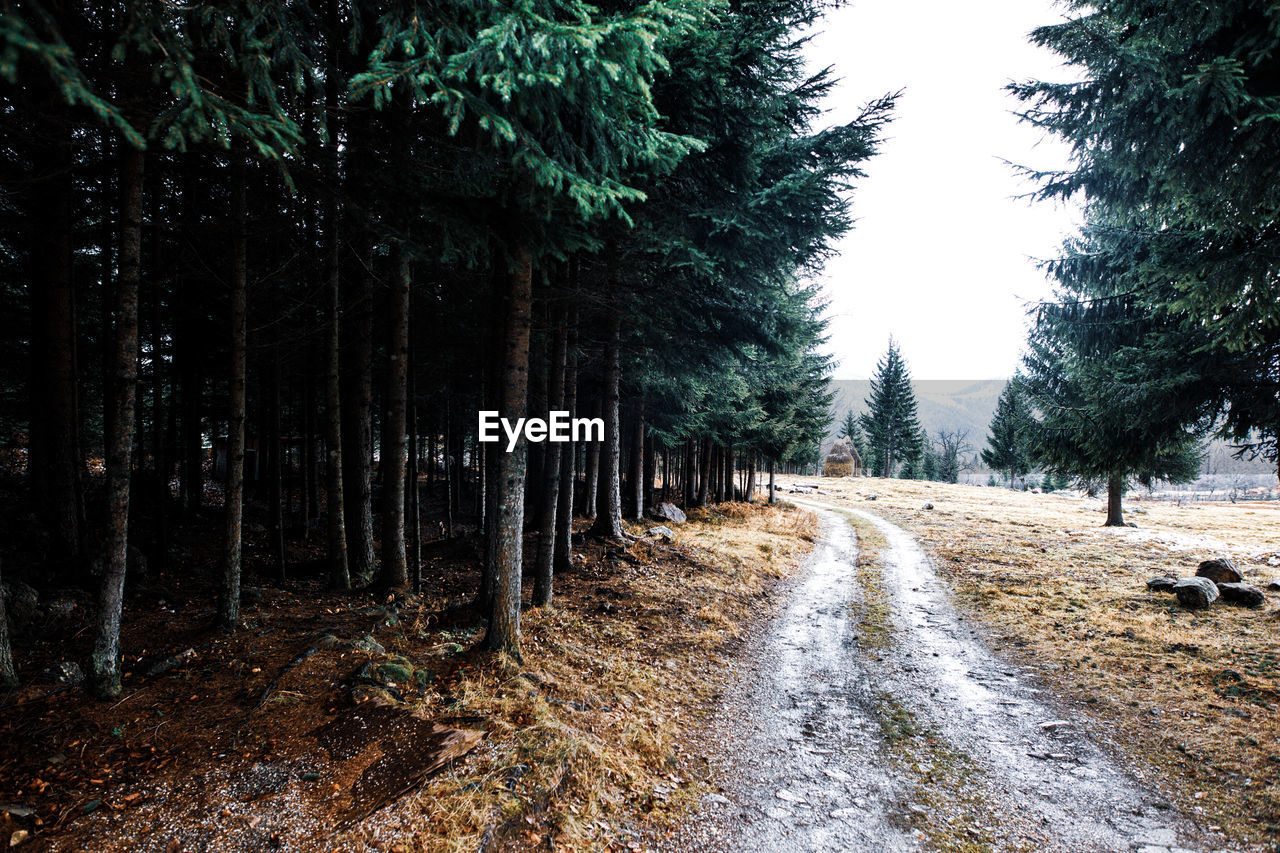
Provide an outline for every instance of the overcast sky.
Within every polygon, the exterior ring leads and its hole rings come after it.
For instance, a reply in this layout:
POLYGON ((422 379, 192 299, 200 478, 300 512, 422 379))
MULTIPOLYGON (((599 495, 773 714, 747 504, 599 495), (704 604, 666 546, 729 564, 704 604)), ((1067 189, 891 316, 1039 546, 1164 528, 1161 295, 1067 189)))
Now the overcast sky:
POLYGON ((879 156, 871 162, 853 197, 857 225, 828 263, 822 279, 830 305, 829 348, 837 359, 836 378, 869 377, 891 334, 899 341, 916 379, 973 379, 1007 377, 1016 367, 1026 328, 1025 304, 1043 298, 1051 289, 1033 259, 1052 257, 1079 215, 1072 209, 1014 198, 1030 189, 1002 160, 1048 169, 1065 164, 1065 149, 1018 122, 1010 112, 1017 104, 1002 88, 1013 79, 1040 78, 1063 79, 1066 73, 1053 55, 1030 46, 1025 35, 1036 26, 1063 19, 1050 0, 852 0, 851 4, 830 13, 808 51, 815 68, 830 64, 842 82, 830 98, 827 124, 851 119, 866 101, 890 91, 905 90, 879 156))

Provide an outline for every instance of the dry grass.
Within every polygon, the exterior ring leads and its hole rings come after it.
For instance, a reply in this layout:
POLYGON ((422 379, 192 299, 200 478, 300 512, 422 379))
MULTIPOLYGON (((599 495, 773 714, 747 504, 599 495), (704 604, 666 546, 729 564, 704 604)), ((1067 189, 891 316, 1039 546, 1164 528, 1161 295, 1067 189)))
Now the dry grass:
MULTIPOLYGON (((643 818, 651 826, 676 820, 695 802, 703 783, 679 768, 700 766, 682 755, 681 742, 710 714, 731 673, 726 662, 742 629, 766 613, 773 583, 786 576, 809 550, 817 529, 813 514, 782 505, 773 508, 730 504, 696 512, 671 545, 642 541, 625 551, 603 548, 558 582, 562 591, 555 608, 526 610, 522 662, 469 660, 447 691, 422 698, 425 705, 487 732, 486 746, 430 782, 424 790, 348 839, 369 838, 372 830, 388 849, 410 851, 473 851, 490 841, 496 849, 625 850, 636 839, 626 827, 643 818)), ((442 633, 434 645, 448 653, 460 638, 442 633)))
POLYGON ((1192 576, 1199 561, 1223 553, 1233 556, 1248 581, 1260 584, 1280 574, 1280 511, 1260 504, 1179 506, 1131 500, 1127 514, 1140 528, 1105 529, 1100 502, 1077 494, 1038 495, 1001 489, 873 479, 821 480, 828 500, 878 512, 918 534, 957 593, 958 605, 987 628, 1000 651, 1041 672, 1047 685, 1102 719, 1142 774, 1152 776, 1184 810, 1241 843, 1277 845, 1280 835, 1280 617, 1274 595, 1265 609, 1249 610, 1219 605, 1200 614, 1182 610, 1171 595, 1146 593, 1143 581, 1155 575, 1192 576))

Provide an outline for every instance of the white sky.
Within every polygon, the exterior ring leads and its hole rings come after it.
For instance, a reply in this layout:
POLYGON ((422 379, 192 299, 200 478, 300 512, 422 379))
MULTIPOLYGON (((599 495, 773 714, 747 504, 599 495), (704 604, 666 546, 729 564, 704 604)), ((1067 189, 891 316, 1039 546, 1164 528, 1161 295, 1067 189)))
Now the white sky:
POLYGON ((916 379, 974 379, 1006 377, 1015 370, 1026 331, 1025 305, 1046 296, 1051 289, 1033 259, 1053 257, 1078 216, 1072 208, 1014 198, 1031 188, 1002 159, 1039 168, 1056 168, 1066 163, 1065 148, 1018 122, 1011 112, 1017 102, 1002 89, 1009 81, 1031 78, 1063 79, 1067 74, 1052 54, 1030 46, 1025 36, 1036 26, 1063 20, 1051 0, 857 0, 830 13, 808 50, 814 68, 830 65, 841 82, 829 100, 828 124, 852 119, 865 101, 904 88, 883 146, 852 196, 856 227, 841 243, 821 278, 829 303, 829 350, 837 359, 835 378, 869 377, 891 334, 899 341, 916 379))

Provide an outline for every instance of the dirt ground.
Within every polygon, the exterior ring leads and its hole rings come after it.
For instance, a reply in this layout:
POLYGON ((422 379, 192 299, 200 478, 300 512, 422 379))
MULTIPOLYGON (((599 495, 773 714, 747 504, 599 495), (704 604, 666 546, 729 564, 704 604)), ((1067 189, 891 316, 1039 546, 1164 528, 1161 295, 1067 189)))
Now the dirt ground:
POLYGON ((1201 560, 1224 554, 1233 557, 1248 582, 1261 586, 1280 575, 1280 506, 1263 503, 1179 506, 1130 498, 1126 516, 1137 528, 1104 529, 1102 501, 1073 493, 1038 494, 995 488, 862 478, 795 478, 822 488, 817 500, 873 511, 917 535, 952 588, 962 613, 986 629, 997 652, 1039 673, 1045 687, 1091 714, 1135 770, 1162 788, 1183 812, 1242 846, 1280 845, 1280 597, 1270 592, 1266 607, 1251 610, 1218 604, 1202 612, 1184 611, 1168 593, 1147 593, 1143 582, 1156 575, 1192 576, 1201 560))
POLYGON ((213 633, 207 552, 189 542, 190 577, 133 591, 125 612, 126 693, 115 703, 97 703, 75 688, 60 688, 38 673, 89 644, 83 605, 23 630, 16 639, 26 686, 0 700, 0 842, 32 850, 136 851, 291 850, 474 851, 478 849, 624 850, 639 847, 635 826, 677 819, 705 787, 698 763, 681 755, 683 739, 711 713, 729 676, 738 637, 770 611, 771 592, 813 546, 814 518, 793 507, 766 508, 732 504, 696 513, 671 543, 650 537, 626 549, 587 542, 571 570, 558 577, 555 608, 526 610, 523 661, 488 658, 472 649, 479 635, 467 600, 478 581, 474 547, 463 541, 428 548, 423 595, 394 599, 325 592, 317 579, 302 577, 282 589, 254 578, 243 629, 231 639, 213 633))

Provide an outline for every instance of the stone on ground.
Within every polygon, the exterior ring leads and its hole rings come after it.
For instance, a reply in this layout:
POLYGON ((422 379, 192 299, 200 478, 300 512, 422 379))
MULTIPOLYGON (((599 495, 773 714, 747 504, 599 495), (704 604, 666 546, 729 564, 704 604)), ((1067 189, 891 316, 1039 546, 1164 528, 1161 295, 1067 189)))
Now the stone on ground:
POLYGON ((1171 592, 1177 582, 1177 578, 1167 577, 1155 577, 1146 581, 1146 587, 1149 592, 1171 592))
POLYGON ((1243 579, 1235 564, 1230 558, 1220 557, 1201 562, 1196 573, 1198 577, 1207 578, 1215 583, 1240 583, 1243 579))
POLYGON ((1218 583, 1218 589, 1224 602, 1230 604, 1247 607, 1260 607, 1265 605, 1267 600, 1264 592, 1255 586, 1243 583, 1218 583))
POLYGON ((1188 609, 1204 609, 1213 604, 1220 596, 1217 585, 1207 578, 1200 576, 1178 580, 1172 588, 1182 606, 1188 609))

